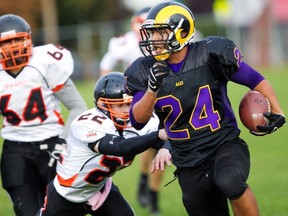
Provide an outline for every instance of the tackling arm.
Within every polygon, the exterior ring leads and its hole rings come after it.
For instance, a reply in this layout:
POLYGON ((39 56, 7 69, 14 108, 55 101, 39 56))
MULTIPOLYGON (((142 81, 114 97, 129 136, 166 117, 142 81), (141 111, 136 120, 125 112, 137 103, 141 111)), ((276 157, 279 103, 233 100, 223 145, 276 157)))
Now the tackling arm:
POLYGON ((167 136, 164 130, 159 130, 161 131, 153 132, 151 133, 146 135, 134 137, 132 138, 126 139, 120 136, 116 136, 114 135, 108 134, 105 136, 100 140, 94 143, 90 143, 89 146, 92 149, 96 152, 103 154, 113 155, 118 156, 134 156, 140 153, 141 153, 151 147, 159 149, 163 146, 163 140, 167 140, 167 136))

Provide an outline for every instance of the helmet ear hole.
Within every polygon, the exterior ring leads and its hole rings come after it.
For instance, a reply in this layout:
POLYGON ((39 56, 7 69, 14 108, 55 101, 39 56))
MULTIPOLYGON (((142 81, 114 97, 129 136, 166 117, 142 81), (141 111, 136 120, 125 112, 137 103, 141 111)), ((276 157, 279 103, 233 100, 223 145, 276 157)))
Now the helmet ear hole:
POLYGON ((180 34, 181 36, 181 38, 186 38, 188 34, 186 31, 182 30, 180 34))

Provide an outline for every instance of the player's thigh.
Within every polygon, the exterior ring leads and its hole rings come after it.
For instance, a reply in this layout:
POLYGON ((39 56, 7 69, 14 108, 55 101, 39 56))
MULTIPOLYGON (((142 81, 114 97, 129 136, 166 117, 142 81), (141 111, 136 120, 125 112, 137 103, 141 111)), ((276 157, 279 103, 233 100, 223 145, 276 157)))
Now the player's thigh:
POLYGON ((231 165, 240 169, 247 178, 249 172, 250 166, 250 156, 248 148, 248 146, 245 141, 239 138, 235 140, 228 143, 224 144, 218 148, 215 159, 214 171, 215 169, 219 169, 228 165, 231 165))
POLYGON ((182 199, 184 206, 186 210, 189 215, 205 216, 209 215, 220 216, 228 216, 229 212, 227 199, 225 196, 213 183, 210 175, 212 167, 211 163, 206 164, 202 164, 195 168, 185 168, 181 170, 178 174, 178 179, 182 192, 182 199))
POLYGON ((135 214, 133 209, 122 195, 119 190, 117 186, 113 184, 110 192, 107 198, 101 207, 91 215, 103 216, 107 215, 112 216, 134 216, 135 214))
POLYGON ((240 138, 233 141, 231 142, 220 146, 217 152, 215 160, 213 173, 215 178, 217 178, 217 176, 221 170, 225 170, 227 168, 231 168, 235 170, 240 174, 243 181, 246 181, 248 177, 250 169, 250 156, 247 144, 241 139, 240 138))
POLYGON ((35 168, 27 161, 32 155, 32 149, 30 146, 16 145, 15 143, 5 140, 3 144, 3 149, 1 159, 1 171, 2 183, 4 188, 10 188, 22 186, 28 183, 31 178, 36 178, 35 173, 35 168))
POLYGON ((44 205, 41 209, 41 215, 40 212, 38 214, 42 216, 82 216, 86 215, 85 203, 73 203, 69 201, 64 198, 59 194, 57 192, 53 184, 53 182, 50 182, 47 188, 47 192, 44 205))
POLYGON ((213 172, 213 181, 226 195, 230 199, 234 199, 239 197, 243 194, 247 187, 246 181, 248 177, 250 169, 250 158, 247 144, 241 139, 238 139, 234 141, 220 146, 217 152, 213 172))
POLYGON ((32 181, 28 183, 27 184, 16 187, 10 188, 7 189, 7 191, 13 204, 13 208, 16 215, 34 216, 41 206, 41 201, 42 201, 38 195, 39 195, 36 186, 35 188, 35 183, 34 186, 32 181))

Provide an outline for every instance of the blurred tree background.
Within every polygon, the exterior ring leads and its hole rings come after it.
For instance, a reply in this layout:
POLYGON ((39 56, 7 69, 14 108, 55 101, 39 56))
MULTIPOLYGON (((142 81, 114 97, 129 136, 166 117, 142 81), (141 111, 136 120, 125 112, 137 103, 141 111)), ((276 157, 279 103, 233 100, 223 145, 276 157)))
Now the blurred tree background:
MULTIPOLYGON (((20 15, 30 23, 32 30, 33 41, 34 45, 39 45, 49 43, 60 44, 71 50, 75 60, 75 68, 74 79, 88 79, 93 78, 97 79, 99 75, 98 64, 107 49, 109 40, 112 36, 116 36, 129 30, 130 28, 130 18, 135 9, 145 6, 151 6, 166 0, 87 0, 83 1, 75 0, 27 0, 23 1, 15 0, 0 0, 0 15, 8 13, 12 13, 20 15)), ((278 14, 277 10, 288 11, 288 0, 257 0, 247 3, 248 0, 177 0, 188 6, 194 14, 196 22, 196 32, 200 32, 203 37, 210 35, 217 35, 226 36, 232 39, 242 50, 244 54, 244 59, 253 66, 265 66, 276 63, 281 63, 288 60, 288 54, 284 45, 288 43, 288 16, 282 18, 280 29, 276 22, 273 14, 278 14), (240 25, 238 20, 246 17, 249 22, 240 25), (258 11, 259 15, 252 17, 258 11), (243 7, 249 5, 251 8, 243 7), (279 7, 271 7, 277 5, 279 7)))
MULTIPOLYGON (((131 1, 119 0, 87 0, 83 1, 73 0, 27 0, 23 1, 13 0, 0 0, 0 15, 8 13, 13 13, 21 16, 29 22, 31 26, 34 45, 40 45, 46 43, 60 44, 71 50, 75 59, 75 64, 76 68, 74 76, 77 79, 89 79, 92 77, 98 78, 98 64, 101 58, 104 54, 108 46, 108 42, 111 37, 119 35, 130 29, 130 18, 137 6, 137 1, 131 1), (127 1, 130 6, 135 8, 127 8, 127 1)), ((213 18, 211 13, 213 0, 195 0, 193 1, 179 1, 188 5, 193 11, 197 19, 197 13, 204 14, 208 14, 205 19, 197 20, 197 24, 206 23, 203 27, 203 31, 208 34, 215 33, 210 31, 216 28, 211 28, 211 23, 214 27, 213 18)), ((156 3, 161 2, 161 0, 147 1, 145 6, 151 6, 156 3)), ((139 7, 143 6, 143 2, 139 0, 139 7)))

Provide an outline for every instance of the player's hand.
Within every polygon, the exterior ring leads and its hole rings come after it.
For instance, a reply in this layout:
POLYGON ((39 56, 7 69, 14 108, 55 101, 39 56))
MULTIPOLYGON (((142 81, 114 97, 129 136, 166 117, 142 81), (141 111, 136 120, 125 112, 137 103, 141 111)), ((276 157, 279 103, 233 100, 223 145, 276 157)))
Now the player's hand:
POLYGON ((258 136, 263 136, 267 134, 273 133, 285 124, 286 124, 286 120, 284 115, 272 113, 273 112, 268 112, 263 114, 268 120, 268 124, 265 126, 257 126, 257 130, 258 128, 259 132, 250 131, 251 134, 258 136))
POLYGON ((158 152, 154 158, 152 162, 151 171, 151 173, 153 173, 157 170, 159 170, 164 171, 165 167, 165 165, 171 166, 171 159, 172 157, 170 153, 169 149, 165 148, 160 148, 158 152))
POLYGON ((163 78, 169 75, 170 71, 170 69, 168 65, 167 65, 165 61, 159 61, 155 63, 151 69, 150 67, 150 73, 148 77, 148 89, 152 92, 158 93, 160 87, 162 83, 163 78))
POLYGON ((62 152, 66 147, 66 140, 62 138, 59 137, 56 142, 56 143, 52 152, 50 152, 50 160, 48 164, 49 167, 52 167, 57 160, 59 159, 60 155, 62 152))

